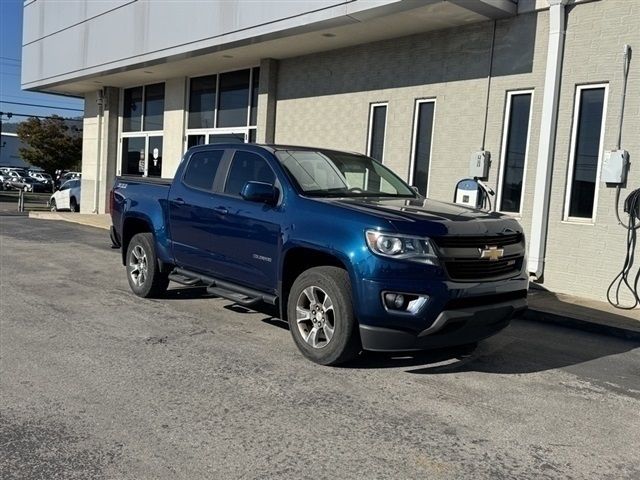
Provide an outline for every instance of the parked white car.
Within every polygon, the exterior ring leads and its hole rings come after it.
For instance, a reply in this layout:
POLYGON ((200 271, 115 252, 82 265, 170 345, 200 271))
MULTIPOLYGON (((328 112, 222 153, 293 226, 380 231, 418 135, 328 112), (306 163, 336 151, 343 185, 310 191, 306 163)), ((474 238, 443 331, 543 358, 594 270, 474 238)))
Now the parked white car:
POLYGON ((60 188, 60 189, 53 193, 50 198, 48 204, 51 211, 64 210, 70 210, 73 212, 78 212, 80 208, 80 196, 81 182, 79 178, 76 178, 65 182, 60 188))

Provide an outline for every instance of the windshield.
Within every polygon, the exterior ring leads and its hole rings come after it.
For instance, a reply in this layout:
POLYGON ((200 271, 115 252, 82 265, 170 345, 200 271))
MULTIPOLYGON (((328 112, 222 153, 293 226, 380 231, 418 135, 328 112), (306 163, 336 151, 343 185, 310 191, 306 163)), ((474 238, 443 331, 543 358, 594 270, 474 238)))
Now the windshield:
POLYGON ((274 153, 303 192, 308 196, 329 197, 392 197, 413 198, 417 195, 410 187, 392 172, 381 164, 371 158, 361 155, 333 151, 293 150, 281 150, 274 153))

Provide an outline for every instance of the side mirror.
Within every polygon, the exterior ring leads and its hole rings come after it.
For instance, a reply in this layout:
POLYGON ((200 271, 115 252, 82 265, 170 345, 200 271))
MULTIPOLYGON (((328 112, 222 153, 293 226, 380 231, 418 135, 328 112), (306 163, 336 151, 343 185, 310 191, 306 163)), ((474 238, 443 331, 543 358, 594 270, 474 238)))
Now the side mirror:
POLYGON ((276 203, 278 199, 278 189, 273 185, 263 182, 247 181, 241 191, 241 197, 246 200, 259 203, 263 203, 272 205, 276 203))

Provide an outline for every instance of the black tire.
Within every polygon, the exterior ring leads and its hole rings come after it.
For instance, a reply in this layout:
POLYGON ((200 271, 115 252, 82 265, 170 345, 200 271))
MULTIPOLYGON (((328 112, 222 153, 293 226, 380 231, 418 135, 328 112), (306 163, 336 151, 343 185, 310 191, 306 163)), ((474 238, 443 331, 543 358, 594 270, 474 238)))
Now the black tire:
POLYGON ((78 212, 79 210, 79 205, 74 197, 71 197, 70 202, 70 211, 73 212, 78 212))
POLYGON ((55 199, 52 198, 50 201, 50 211, 54 212, 57 211, 57 207, 55 199))
POLYGON ((313 267, 302 273, 294 282, 289 293, 287 304, 287 310, 291 334, 296 345, 303 355, 314 362, 323 365, 337 365, 353 359, 361 350, 361 346, 357 323, 353 310, 351 286, 348 274, 344 269, 331 266, 313 267), (318 288, 329 297, 333 306, 331 315, 333 323, 333 333, 330 339, 321 347, 314 347, 304 339, 302 329, 307 333, 312 326, 307 327, 297 321, 297 308, 299 300, 304 301, 303 293, 308 287, 318 288))
POLYGON ((131 290, 138 296, 144 298, 153 298, 161 296, 167 289, 169 282, 168 273, 160 271, 159 264, 156 254, 154 240, 152 233, 139 233, 134 236, 129 243, 126 256, 127 262, 127 277, 131 290), (138 253, 142 250, 146 258, 146 272, 144 279, 137 282, 135 272, 132 273, 135 269, 136 256, 134 250, 138 253))

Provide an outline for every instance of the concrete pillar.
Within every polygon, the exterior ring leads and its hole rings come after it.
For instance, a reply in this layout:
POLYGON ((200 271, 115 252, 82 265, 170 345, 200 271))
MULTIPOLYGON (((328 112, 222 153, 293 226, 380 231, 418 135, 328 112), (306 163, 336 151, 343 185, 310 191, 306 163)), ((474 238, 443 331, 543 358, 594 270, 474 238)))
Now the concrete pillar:
POLYGON ((82 213, 107 213, 109 201, 109 193, 114 181, 117 166, 118 136, 119 88, 107 87, 102 90, 102 110, 98 105, 99 91, 90 92, 85 95, 85 110, 83 124, 83 143, 81 193, 80 205, 82 213))
POLYGON ((184 152, 185 132, 186 85, 188 80, 184 77, 180 77, 167 80, 165 85, 164 137, 163 139, 162 166, 162 170, 161 174, 163 178, 172 178, 182 158, 184 152))
POLYGON ((258 98, 257 125, 257 143, 275 143, 275 138, 276 106, 277 100, 277 78, 278 64, 277 60, 271 59, 262 59, 260 63, 259 93, 258 98))

